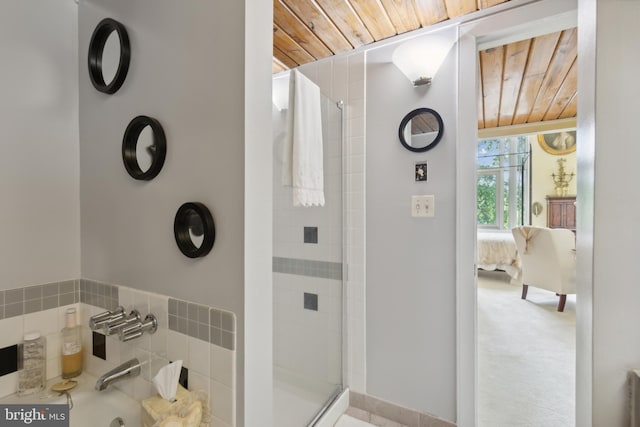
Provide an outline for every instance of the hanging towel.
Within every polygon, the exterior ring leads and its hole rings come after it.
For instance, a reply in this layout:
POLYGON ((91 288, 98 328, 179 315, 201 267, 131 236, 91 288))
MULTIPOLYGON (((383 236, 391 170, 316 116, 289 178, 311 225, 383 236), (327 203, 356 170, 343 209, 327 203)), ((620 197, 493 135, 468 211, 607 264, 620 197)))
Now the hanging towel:
POLYGON ((287 118, 288 132, 285 139, 283 155, 283 185, 292 186, 293 198, 293 206, 309 207, 314 206, 324 206, 323 173, 323 150, 320 88, 297 70, 292 70, 290 74, 289 99, 289 106, 287 118))

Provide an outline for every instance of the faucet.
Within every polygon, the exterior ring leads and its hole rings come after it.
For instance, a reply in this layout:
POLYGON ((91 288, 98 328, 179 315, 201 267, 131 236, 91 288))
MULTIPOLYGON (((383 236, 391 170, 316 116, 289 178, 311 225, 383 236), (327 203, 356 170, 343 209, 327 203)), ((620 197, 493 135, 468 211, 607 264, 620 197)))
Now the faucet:
POLYGON ((95 315, 90 318, 89 326, 92 331, 96 331, 104 327, 104 325, 121 319, 125 317, 124 308, 121 306, 117 306, 115 310, 103 312, 95 315))
POLYGON ((143 335, 144 332, 148 332, 149 334, 153 334, 157 330, 158 326, 158 322, 156 318, 153 314, 148 314, 143 321, 138 320, 137 322, 133 322, 120 328, 118 334, 119 332, 119 340, 125 342, 137 338, 143 335))
POLYGON ((103 391, 112 383, 125 378, 132 378, 140 375, 141 369, 141 364, 137 358, 133 358, 102 375, 96 382, 95 389, 99 391, 103 391))
POLYGON ((140 314, 137 310, 133 309, 130 314, 114 320, 103 325, 103 335, 109 336, 118 333, 120 329, 121 329, 130 324, 137 322, 139 322, 141 318, 140 314))

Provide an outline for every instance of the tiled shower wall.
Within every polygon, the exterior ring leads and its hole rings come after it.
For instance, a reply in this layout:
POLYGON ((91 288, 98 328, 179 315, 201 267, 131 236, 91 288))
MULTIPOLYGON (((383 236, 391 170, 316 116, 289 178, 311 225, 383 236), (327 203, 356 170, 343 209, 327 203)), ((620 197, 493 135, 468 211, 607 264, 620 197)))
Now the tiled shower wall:
POLYGON ((365 116, 365 88, 366 80, 365 53, 361 53, 325 59, 301 66, 301 71, 321 87, 322 92, 328 94, 335 100, 344 100, 346 109, 344 126, 345 144, 343 175, 345 190, 345 217, 346 221, 344 225, 346 258, 347 264, 344 268, 346 292, 346 307, 344 331, 347 338, 344 352, 346 367, 346 385, 352 390, 366 392, 365 323, 365 180, 365 155, 366 151, 365 116))
POLYGON ((282 374, 309 382, 308 386, 333 389, 342 382, 341 356, 342 336, 342 279, 343 275, 342 256, 342 152, 341 111, 333 101, 323 96, 322 101, 324 164, 325 206, 308 208, 292 207, 292 188, 282 186, 280 182, 282 169, 279 153, 284 135, 286 111, 274 112, 274 128, 276 137, 274 147, 274 240, 273 253, 274 325, 274 364, 282 374), (309 297, 314 303, 305 307, 309 297))
MULTIPOLYGON (((235 341, 236 321, 234 313, 129 288, 82 279, 0 291, 0 331, 0 349, 19 343, 26 331, 39 331, 47 340, 47 377, 51 379, 60 375, 60 330, 65 326, 65 310, 70 307, 75 307, 79 313, 78 319, 82 327, 86 371, 98 377, 123 362, 135 357, 145 364, 140 377, 114 384, 121 390, 139 401, 156 393, 151 381, 161 367, 174 360, 182 360, 189 373, 188 377, 189 389, 205 390, 209 393, 214 426, 231 427, 235 425, 235 372, 236 362, 235 341), (89 319, 92 315, 114 308, 120 304, 128 311, 136 308, 143 317, 148 313, 152 313, 158 318, 159 328, 154 334, 146 334, 129 342, 120 342, 116 335, 106 337, 106 361, 92 355, 92 334, 88 327, 89 319)), ((16 392, 17 373, 0 376, 0 397, 16 392)))

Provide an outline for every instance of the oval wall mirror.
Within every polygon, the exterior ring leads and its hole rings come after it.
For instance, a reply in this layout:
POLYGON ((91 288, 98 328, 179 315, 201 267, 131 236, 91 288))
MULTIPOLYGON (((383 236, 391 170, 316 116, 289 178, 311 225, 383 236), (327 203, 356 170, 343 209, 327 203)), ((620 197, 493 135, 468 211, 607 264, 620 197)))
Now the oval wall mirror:
POLYGON ((90 79, 93 85, 98 91, 109 94, 115 93, 122 85, 126 77, 129 68, 130 58, 130 45, 128 35, 124 26, 120 23, 110 18, 106 18, 99 23, 93 32, 89 46, 88 61, 90 79))
POLYGON ((414 152, 424 152, 433 149, 439 142, 443 136, 444 128, 443 122, 441 117, 435 110, 428 108, 419 108, 412 111, 405 116, 402 121, 399 128, 399 138, 402 145, 407 149, 414 152))
POLYGON ((162 127, 156 119, 146 116, 137 116, 130 122, 125 131, 122 147, 122 155, 125 168, 131 177, 138 180, 150 180, 157 176, 163 166, 166 156, 166 138, 162 127))
POLYGON ((204 204, 197 202, 189 202, 182 205, 178 210, 175 217, 174 226, 174 236, 179 249, 186 256, 190 258, 195 258, 202 257, 208 254, 212 248, 215 240, 215 228, 213 219, 209 210, 204 204))

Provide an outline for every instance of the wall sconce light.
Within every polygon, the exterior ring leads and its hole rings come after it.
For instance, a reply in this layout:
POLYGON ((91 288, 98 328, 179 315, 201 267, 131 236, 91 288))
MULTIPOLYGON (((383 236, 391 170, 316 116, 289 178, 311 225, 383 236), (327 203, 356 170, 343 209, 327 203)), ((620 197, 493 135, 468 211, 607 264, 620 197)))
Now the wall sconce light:
POLYGON ((447 33, 446 35, 430 35, 423 37, 418 37, 403 43, 395 49, 392 55, 392 62, 410 81, 415 87, 431 84, 433 78, 444 61, 455 41, 453 36, 447 33))

